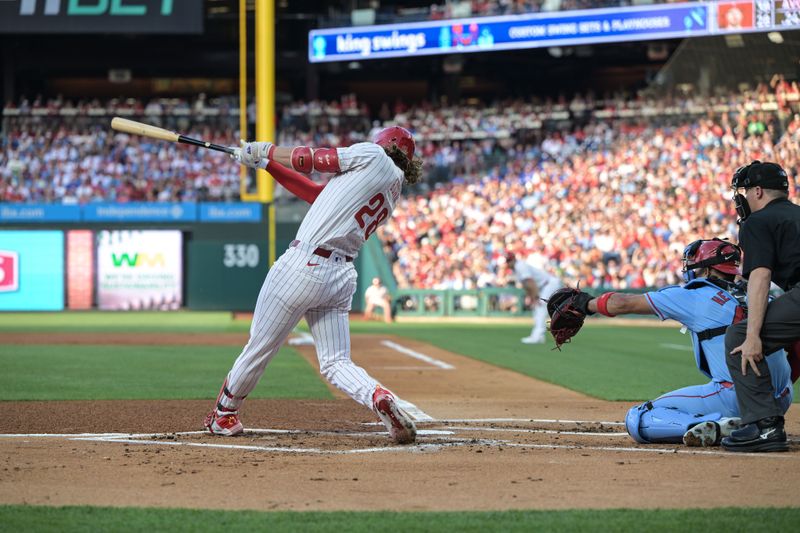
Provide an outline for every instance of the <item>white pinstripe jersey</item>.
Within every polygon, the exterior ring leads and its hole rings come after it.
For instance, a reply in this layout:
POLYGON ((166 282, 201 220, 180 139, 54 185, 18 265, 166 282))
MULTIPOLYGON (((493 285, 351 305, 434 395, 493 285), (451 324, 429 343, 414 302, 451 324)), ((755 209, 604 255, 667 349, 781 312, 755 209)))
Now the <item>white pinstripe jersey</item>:
POLYGON ((404 177, 403 173, 388 156, 382 147, 374 143, 367 142, 337 149, 341 171, 332 178, 312 204, 297 233, 297 239, 303 242, 333 250, 355 257, 365 241, 375 230, 389 218, 399 197, 404 177))

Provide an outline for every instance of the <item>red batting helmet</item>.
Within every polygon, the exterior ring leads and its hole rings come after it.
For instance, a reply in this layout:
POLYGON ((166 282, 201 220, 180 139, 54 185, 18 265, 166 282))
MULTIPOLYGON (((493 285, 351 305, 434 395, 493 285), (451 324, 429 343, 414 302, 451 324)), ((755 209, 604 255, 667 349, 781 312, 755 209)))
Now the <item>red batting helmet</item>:
POLYGON ((741 259, 741 251, 740 247, 728 241, 715 238, 711 240, 700 240, 692 243, 684 250, 683 265, 684 276, 688 282, 694 278, 694 269, 710 268, 726 274, 735 275, 740 273, 739 267, 741 259))
POLYGON ((397 146, 399 150, 403 152, 408 158, 412 162, 415 151, 415 143, 412 135, 407 129, 397 126, 392 126, 380 130, 374 137, 373 142, 386 149, 390 149, 393 146, 397 146))

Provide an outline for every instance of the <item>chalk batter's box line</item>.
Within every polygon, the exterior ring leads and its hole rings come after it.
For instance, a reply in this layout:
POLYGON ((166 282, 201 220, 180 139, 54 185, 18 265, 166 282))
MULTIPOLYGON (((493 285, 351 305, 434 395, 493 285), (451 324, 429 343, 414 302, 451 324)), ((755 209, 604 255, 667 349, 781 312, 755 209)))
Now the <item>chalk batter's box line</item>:
POLYGON ((692 450, 676 448, 640 448, 617 446, 568 445, 550 444, 526 444, 494 439, 460 439, 440 438, 446 442, 432 443, 421 443, 411 446, 391 446, 336 450, 327 450, 319 448, 295 448, 229 444, 205 443, 195 443, 191 442, 99 437, 80 437, 69 440, 74 440, 142 445, 184 446, 205 448, 236 449, 247 451, 257 451, 296 454, 340 455, 394 452, 424 452, 437 451, 444 448, 469 446, 526 448, 531 449, 552 449, 615 452, 653 453, 664 455, 704 455, 754 457, 771 457, 785 459, 799 459, 797 455, 750 453, 742 453, 708 450, 692 450))
POLYGON ((309 454, 338 455, 389 452, 422 452, 433 451, 443 448, 469 445, 473 446, 478 445, 488 446, 495 445, 495 441, 487 439, 458 439, 436 437, 446 442, 430 443, 421 443, 411 446, 392 446, 361 448, 340 450, 330 450, 318 448, 297 448, 250 445, 226 444, 176 441, 148 440, 133 438, 80 437, 69 439, 75 441, 87 441, 144 445, 183 446, 228 449, 236 449, 248 451, 259 451, 295 454, 309 454))
MULTIPOLYGON (((498 423, 502 422, 525 423, 565 424, 586 424, 597 425, 624 426, 624 422, 610 421, 597 421, 577 420, 555 419, 510 418, 489 418, 467 419, 457 419, 435 419, 416 421, 417 425, 424 424, 442 424, 465 423, 498 423)), ((364 423, 364 425, 384 425, 379 422, 371 422, 369 423, 364 423)))
MULTIPOLYGON (((107 434, 32 434, 0 435, 0 437, 35 438, 40 437, 65 437, 75 441, 86 441, 141 445, 182 446, 296 454, 341 455, 392 452, 427 452, 438 451, 444 448, 470 446, 576 450, 607 452, 622 452, 692 455, 738 456, 751 457, 773 457, 787 459, 796 459, 800 457, 796 454, 780 454, 736 453, 723 451, 670 448, 578 445, 544 444, 529 444, 497 439, 462 439, 444 436, 426 437, 440 441, 432 443, 420 443, 413 446, 389 446, 336 450, 329 450, 318 448, 294 448, 267 446, 158 440, 152 440, 153 434, 128 434, 111 433, 107 434)), ((299 430, 257 429, 250 432, 270 434, 303 433, 343 436, 344 434, 332 432, 311 432, 299 430)), ((202 431, 180 432, 180 435, 196 435, 206 433, 202 431)), ((431 430, 421 430, 423 438, 428 431, 440 436, 442 432, 431 430)), ((354 434, 375 436, 374 432, 354 434)), ((796 443, 800 441, 789 440, 796 443)))

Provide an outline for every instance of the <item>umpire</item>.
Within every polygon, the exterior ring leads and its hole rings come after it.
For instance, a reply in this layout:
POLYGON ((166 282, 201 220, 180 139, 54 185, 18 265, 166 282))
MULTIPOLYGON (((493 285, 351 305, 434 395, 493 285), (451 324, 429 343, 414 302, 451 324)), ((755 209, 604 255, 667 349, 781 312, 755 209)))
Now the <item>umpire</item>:
POLYGON ((744 452, 787 451, 788 447, 783 418, 778 399, 784 391, 773 391, 768 366, 763 354, 789 347, 800 338, 800 207, 788 200, 789 181, 786 172, 776 163, 755 161, 749 165, 739 168, 733 176, 734 201, 740 220, 739 240, 743 253, 742 274, 748 281, 747 299, 748 305, 748 318, 731 326, 726 330, 725 343, 727 364, 735 386, 743 427, 722 440, 721 445, 729 451, 744 452), (772 301, 768 300, 771 281, 787 292, 772 301))

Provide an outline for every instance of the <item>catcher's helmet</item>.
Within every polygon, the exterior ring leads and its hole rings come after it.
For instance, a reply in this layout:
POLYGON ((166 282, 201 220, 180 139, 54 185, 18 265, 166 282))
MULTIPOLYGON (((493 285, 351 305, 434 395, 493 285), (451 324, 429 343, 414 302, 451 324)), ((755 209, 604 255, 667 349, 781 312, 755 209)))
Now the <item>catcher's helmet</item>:
POLYGON ((397 146, 408 158, 412 162, 415 151, 415 142, 412 135, 407 129, 397 126, 392 126, 380 130, 374 137, 373 142, 381 146, 386 149, 390 149, 393 146, 397 146))
POLYGON ((739 266, 741 259, 741 250, 739 246, 725 240, 716 238, 709 240, 698 240, 691 243, 685 248, 683 256, 683 271, 684 280, 688 282, 696 278, 695 269, 710 268, 726 274, 733 275, 740 274, 739 266))

